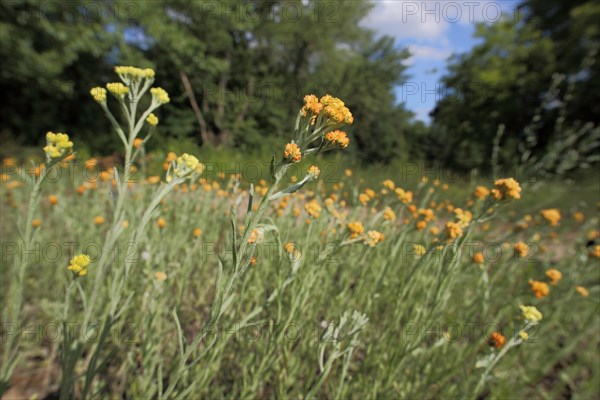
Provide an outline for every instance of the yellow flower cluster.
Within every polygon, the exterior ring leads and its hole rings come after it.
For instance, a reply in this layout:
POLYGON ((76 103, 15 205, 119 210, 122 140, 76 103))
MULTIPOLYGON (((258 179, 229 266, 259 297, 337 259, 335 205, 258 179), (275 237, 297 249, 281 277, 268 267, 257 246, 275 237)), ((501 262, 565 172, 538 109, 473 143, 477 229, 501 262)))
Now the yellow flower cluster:
POLYGON ((104 103, 106 100, 107 93, 105 88, 99 87, 95 87, 90 90, 90 93, 95 101, 99 103, 104 103))
POLYGON ((463 232, 462 228, 460 224, 456 222, 447 222, 446 225, 446 232, 449 239, 455 239, 461 236, 463 232))
POLYGON ((323 109, 323 105, 320 103, 318 98, 314 95, 306 95, 304 98, 304 105, 301 110, 302 115, 305 117, 310 113, 311 115, 311 126, 316 122, 316 117, 321 111, 323 109))
POLYGON ((513 248, 516 254, 518 254, 521 258, 525 257, 528 255, 529 247, 525 242, 518 242, 514 244, 513 248))
POLYGON ((405 204, 412 202, 413 198, 413 192, 409 191, 405 191, 405 190, 401 188, 397 188, 396 187, 395 192, 401 202, 405 204))
POLYGON ((462 208, 457 208, 453 210, 456 217, 456 222, 461 228, 465 228, 468 226, 472 219, 472 214, 470 211, 466 210, 467 211, 460 209, 462 208))
POLYGON ((426 247, 420 244, 414 244, 413 246, 414 254, 419 257, 421 257, 426 254, 426 247))
POLYGON ((384 234, 380 232, 373 230, 369 230, 371 231, 368 231, 365 239, 365 243, 371 247, 375 247, 376 245, 384 240, 384 234))
POLYGON ((396 215, 395 213, 390 207, 386 207, 383 212, 383 216, 384 220, 389 221, 395 221, 396 219, 396 215))
POLYGON ((133 80, 138 80, 142 78, 146 78, 151 79, 155 77, 155 72, 153 69, 149 68, 142 69, 140 68, 129 66, 115 66, 115 71, 124 81, 133 80))
POLYGON ((551 281, 550 284, 552 285, 556 285, 556 283, 562 279, 562 273, 556 269, 550 269, 546 271, 546 275, 550 280, 551 281))
POLYGON ((353 222, 348 223, 347 227, 350 233, 350 238, 355 239, 353 238, 358 238, 364 231, 364 227, 361 222, 355 221, 351 221, 353 222))
POLYGON ((522 312, 523 317, 527 320, 531 321, 532 322, 536 322, 540 321, 543 317, 542 313, 535 307, 533 306, 527 306, 521 305, 520 308, 522 312))
POLYGON ((548 221, 551 226, 557 226, 559 221, 560 221, 561 217, 560 211, 557 209, 547 209, 541 211, 540 214, 546 221, 548 221))
POLYGON ((159 87, 155 88, 151 88, 150 91, 152 95, 153 101, 155 101, 159 103, 160 104, 165 104, 170 102, 170 99, 168 93, 163 89, 159 87))
POLYGON ((124 97, 129 91, 128 87, 123 84, 119 82, 115 82, 111 83, 107 83, 106 86, 107 90, 113 95, 119 99, 123 99, 124 97))
POLYGON ((293 143, 289 143, 285 145, 285 146, 283 155, 285 159, 292 160, 290 161, 296 162, 300 161, 302 157, 301 151, 297 144, 293 143))
POLYGON ((74 257, 70 261, 70 265, 66 268, 72 271, 77 276, 85 276, 87 273, 87 267, 91 262, 89 255, 81 254, 74 257))
POLYGON ((337 145, 342 148, 346 148, 349 144, 350 141, 345 132, 339 130, 335 130, 330 132, 329 132, 325 135, 325 139, 331 144, 333 145, 337 145))
POLYGON ((308 214, 312 217, 314 218, 318 218, 322 209, 321 207, 315 199, 314 199, 309 202, 305 204, 305 209, 308 214))
POLYGON ((311 179, 316 179, 318 178, 320 174, 320 169, 317 167, 319 166, 311 165, 308 170, 308 174, 311 179))
POLYGON ((495 188, 491 192, 492 196, 497 200, 510 199, 521 199, 521 188, 519 184, 515 179, 511 178, 507 178, 505 179, 500 179, 495 181, 495 188))
POLYGON ((353 117, 349 109, 345 105, 343 101, 330 95, 326 95, 321 98, 320 102, 323 107, 323 110, 326 117, 332 121, 337 124, 344 124, 351 125, 353 122, 353 117))
POLYGON ((43 148, 48 158, 59 158, 72 150, 73 144, 69 139, 68 135, 63 133, 59 133, 47 132, 46 137, 47 145, 43 148))
POLYGON ((484 186, 477 186, 473 194, 476 198, 481 199, 482 199, 486 198, 489 194, 490 193, 489 189, 484 186))
MULTIPOLYGON (((183 178, 192 173, 196 173, 200 174, 204 171, 204 166, 195 156, 185 153, 179 157, 175 161, 175 166, 172 172, 175 176, 179 178, 183 178)), ((172 178, 171 173, 166 178, 167 182, 171 182, 172 178)))
POLYGON ((156 115, 152 113, 150 113, 146 120, 147 123, 152 126, 156 126, 157 125, 159 121, 158 117, 156 117, 156 115))

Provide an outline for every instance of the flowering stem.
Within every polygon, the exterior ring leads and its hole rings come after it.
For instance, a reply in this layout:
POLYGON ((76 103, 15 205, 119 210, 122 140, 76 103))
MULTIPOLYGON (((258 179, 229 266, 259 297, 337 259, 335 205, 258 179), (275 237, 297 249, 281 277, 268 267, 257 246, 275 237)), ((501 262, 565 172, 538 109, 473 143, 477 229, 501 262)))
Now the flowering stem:
MULTIPOLYGON (((20 332, 19 319, 23 301, 24 283, 28 264, 26 256, 15 257, 15 270, 16 281, 11 292, 10 299, 7 303, 13 305, 7 309, 8 318, 3 321, 16 324, 16 333, 8 335, 3 351, 2 364, 0 368, 0 395, 1 395, 18 361, 17 351, 19 347, 19 343, 14 343, 17 337, 20 332)), ((52 159, 47 168, 42 169, 38 179, 32 178, 33 186, 28 205, 25 229, 25 233, 22 239, 22 247, 25 255, 30 248, 32 243, 34 233, 32 224, 35 211, 39 203, 41 192, 41 187, 48 173, 56 164, 64 159, 66 155, 58 159, 52 159)))

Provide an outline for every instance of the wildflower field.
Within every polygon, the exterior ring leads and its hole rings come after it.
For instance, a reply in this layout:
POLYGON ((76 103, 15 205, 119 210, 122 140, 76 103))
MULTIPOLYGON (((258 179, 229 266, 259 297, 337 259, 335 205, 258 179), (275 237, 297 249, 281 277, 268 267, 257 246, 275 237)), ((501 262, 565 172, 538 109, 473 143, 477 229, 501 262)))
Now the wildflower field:
POLYGON ((161 141, 157 109, 171 100, 151 69, 115 67, 119 80, 92 88, 89 99, 112 124, 114 140, 122 144, 123 159, 109 165, 101 158, 79 158, 72 140, 78 133, 46 133, 47 144, 33 161, 9 157, 3 160, 1 195, 2 209, 2 359, 0 391, 6 398, 336 398, 598 398, 600 387, 599 343, 600 317, 599 182, 590 178, 585 185, 538 181, 517 175, 456 179, 433 169, 351 169, 344 161, 344 151, 351 143, 344 129, 355 122, 351 111, 338 97, 306 95, 288 135, 270 159, 249 161, 232 171, 190 155, 166 151, 160 161, 144 151, 149 141, 161 141))

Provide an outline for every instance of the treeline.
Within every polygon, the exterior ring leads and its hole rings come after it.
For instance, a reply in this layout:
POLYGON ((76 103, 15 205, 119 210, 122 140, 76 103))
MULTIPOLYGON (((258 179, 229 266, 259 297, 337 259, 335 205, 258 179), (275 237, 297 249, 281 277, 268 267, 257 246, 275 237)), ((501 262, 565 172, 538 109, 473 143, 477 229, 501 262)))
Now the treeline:
POLYGON ((563 174, 596 164, 599 158, 600 132, 597 125, 600 114, 600 2, 592 0, 523 0, 518 13, 497 24, 477 26, 476 36, 483 41, 468 53, 452 57, 449 63, 449 71, 443 79, 444 95, 432 113, 433 122, 429 138, 429 158, 456 169, 466 171, 474 167, 482 168, 493 163, 496 167, 509 166, 528 168, 533 175, 563 174))
MULTIPOLYGON (((345 100, 356 117, 350 132, 353 155, 366 162, 387 163, 399 160, 424 160, 460 170, 488 169, 493 161, 501 165, 525 163, 550 171, 572 170, 595 162, 598 130, 586 123, 598 121, 599 109, 598 53, 600 9, 597 1, 524 0, 519 18, 490 25, 480 25, 476 33, 483 41, 470 52, 450 59, 449 73, 444 77, 445 94, 432 114, 432 126, 425 126, 395 98, 396 87, 409 79, 406 73, 407 50, 395 45, 393 38, 378 36, 361 24, 373 5, 365 0, 332 2, 316 1, 231 0, 222 2, 193 0, 39 2, 25 0, 1 3, 1 60, 0 88, 5 98, 0 115, 2 140, 22 145, 36 144, 48 129, 70 132, 79 143, 94 152, 107 153, 114 151, 112 132, 89 97, 89 89, 99 82, 115 80, 111 67, 117 64, 156 68, 158 82, 171 94, 171 102, 160 114, 161 136, 203 146, 232 146, 244 151, 271 146, 288 132, 305 93, 332 94, 345 100), (548 159, 547 154, 558 151, 570 155, 568 164, 548 159)), ((160 148, 161 139, 151 141, 160 148)))
POLYGON ((404 62, 409 55, 407 51, 395 47, 392 37, 377 38, 374 33, 359 25, 373 5, 366 1, 330 2, 296 1, 157 1, 136 2, 76 1, 43 9, 37 1, 2 3, 3 33, 1 56, 4 62, 0 85, 4 93, 15 93, 2 109, 3 130, 24 143, 34 142, 48 129, 63 129, 99 150, 110 150, 110 127, 99 118, 97 109, 88 97, 89 88, 99 81, 114 79, 111 66, 119 64, 156 68, 158 81, 171 95, 172 102, 161 112, 161 134, 185 140, 189 139, 203 146, 233 146, 248 150, 267 145, 289 132, 305 94, 314 93, 320 96, 329 93, 344 99, 355 114, 355 122, 351 132, 354 154, 367 161, 387 162, 406 155, 408 133, 423 124, 411 122, 413 114, 395 101, 394 88, 406 79, 404 62))

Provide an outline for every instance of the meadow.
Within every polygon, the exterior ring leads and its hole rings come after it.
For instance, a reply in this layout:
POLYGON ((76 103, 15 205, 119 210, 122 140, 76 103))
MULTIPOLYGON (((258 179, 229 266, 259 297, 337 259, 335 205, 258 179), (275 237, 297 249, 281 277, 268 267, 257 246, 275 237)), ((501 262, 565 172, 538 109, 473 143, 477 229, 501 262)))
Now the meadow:
POLYGON ((600 290, 599 185, 596 175, 576 181, 540 181, 511 170, 510 175, 461 177, 411 163, 384 168, 351 166, 344 161, 344 150, 352 144, 342 129, 354 122, 351 112, 339 98, 306 96, 286 141, 265 160, 242 155, 236 163, 218 156, 144 152, 146 143, 161 140, 156 109, 169 101, 169 94, 154 85, 154 70, 117 66, 120 82, 92 89, 90 97, 113 125, 114 140, 123 143, 123 158, 111 163, 100 157, 80 158, 68 134, 48 132, 38 163, 7 156, 2 163, 2 361, 0 391, 7 398, 416 398, 597 398, 600 388, 598 346, 600 290))

